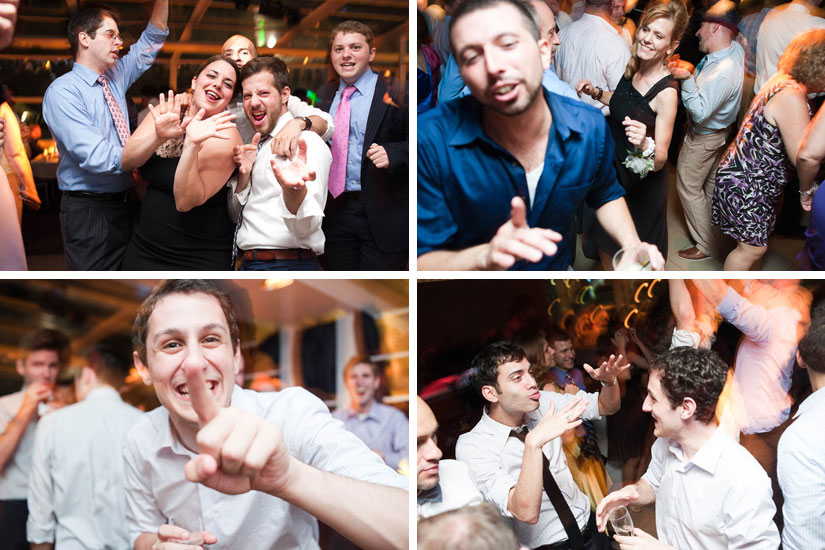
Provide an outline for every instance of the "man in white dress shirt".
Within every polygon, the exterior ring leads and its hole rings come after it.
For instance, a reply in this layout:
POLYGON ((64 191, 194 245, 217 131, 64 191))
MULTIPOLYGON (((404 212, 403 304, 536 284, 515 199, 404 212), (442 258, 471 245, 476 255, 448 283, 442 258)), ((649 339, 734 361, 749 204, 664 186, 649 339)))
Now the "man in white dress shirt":
POLYGON ((816 548, 825 548, 825 432, 822 428, 825 423, 825 326, 813 323, 810 330, 799 344, 797 359, 800 366, 806 369, 811 383, 812 392, 800 405, 793 422, 784 433, 779 441, 777 466, 779 483, 784 497, 783 513, 784 523, 782 541, 784 550, 806 550, 816 548))
MULTIPOLYGON (((582 79, 588 79, 594 87, 599 87, 606 91, 614 91, 623 75, 630 56, 630 48, 623 38, 621 29, 612 20, 612 0, 587 0, 584 15, 578 20, 563 29, 559 35, 561 42, 555 56, 555 69, 560 78, 573 87, 582 79)), ((585 94, 581 97, 582 101, 600 109, 606 117, 609 113, 609 107, 585 94)))
POLYGON ((236 147, 235 156, 239 169, 233 197, 243 206, 242 217, 236 236, 236 244, 244 261, 240 270, 319 270, 316 257, 324 253, 325 238, 321 227, 327 196, 327 183, 332 157, 329 149, 316 133, 303 131, 299 140, 297 153, 291 158, 276 154, 272 137, 294 118, 285 108, 290 95, 286 65, 279 58, 259 57, 247 62, 241 72, 244 108, 247 118, 257 133, 250 144, 236 147))
POLYGON ((455 460, 440 460, 443 455, 437 444, 437 436, 438 424, 432 411, 425 401, 418 396, 417 443, 417 506, 419 518, 425 518, 451 510, 483 503, 483 498, 469 474, 466 464, 455 460))
POLYGON ((689 550, 776 550, 779 545, 779 534, 773 519, 775 508, 771 496, 770 480, 754 458, 721 429, 715 416, 718 398, 724 385, 728 368, 713 351, 680 346, 659 356, 651 366, 647 397, 642 410, 651 413, 657 438, 651 450, 652 458, 647 471, 638 482, 609 494, 600 502, 596 513, 599 530, 605 530, 610 512, 618 506, 656 504, 656 525, 659 540, 637 527, 633 536, 614 536, 621 550, 639 549, 652 550, 670 549, 689 550))
MULTIPOLYGON (((294 118, 282 128, 273 138, 275 150, 278 154, 292 157, 297 151, 297 143, 302 131, 312 131, 318 134, 325 142, 331 139, 333 134, 333 121, 329 114, 306 103, 298 97, 290 95, 287 104, 287 108, 294 118)), ((258 57, 257 49, 250 39, 242 35, 233 35, 224 42, 220 52, 234 61, 241 70, 247 62, 258 57)), ((244 144, 249 144, 256 131, 245 117, 242 99, 240 95, 229 103, 227 110, 236 115, 235 123, 244 144)))
POLYGON ((61 364, 61 353, 65 348, 66 341, 64 335, 51 331, 41 331, 20 345, 26 355, 17 361, 17 371, 23 378, 23 388, 19 391, 0 398, 0 488, 0 539, 3 547, 12 550, 29 550, 25 527, 27 515, 26 503, 28 482, 35 437, 35 429, 39 418, 51 409, 46 403, 54 397, 54 386, 61 364))
POLYGON ((145 384, 152 384, 162 406, 142 416, 127 435, 124 450, 129 540, 136 550, 174 549, 187 544, 218 544, 215 548, 269 550, 282 549, 319 550, 317 518, 365 549, 394 549, 408 546, 408 480, 390 469, 355 436, 333 419, 324 403, 302 388, 294 387, 275 393, 258 393, 233 384, 241 359, 238 323, 229 297, 207 281, 171 280, 159 284, 141 306, 133 328, 134 363, 145 384))
POLYGON ((623 357, 613 357, 597 369, 584 365, 590 376, 602 383, 603 389, 600 393, 557 394, 538 390, 523 349, 508 342, 497 342, 482 350, 473 361, 475 386, 489 403, 477 425, 469 432, 460 436, 456 448, 456 458, 468 465, 471 474, 486 500, 494 504, 502 515, 513 520, 514 530, 521 545, 533 549, 550 550, 574 548, 585 549, 609 548, 609 540, 596 531, 588 497, 579 489, 572 477, 564 456, 560 434, 581 424, 582 419, 596 419, 616 412, 621 404, 616 376, 630 365, 619 366, 623 357))
POLYGON ((33 550, 74 549, 120 549, 129 547, 125 517, 126 500, 123 484, 123 462, 121 449, 125 434, 141 414, 139 410, 123 402, 117 390, 123 384, 129 370, 129 363, 108 345, 96 345, 88 356, 88 363, 75 378, 75 390, 78 402, 46 416, 38 424, 29 482, 27 536, 33 550))

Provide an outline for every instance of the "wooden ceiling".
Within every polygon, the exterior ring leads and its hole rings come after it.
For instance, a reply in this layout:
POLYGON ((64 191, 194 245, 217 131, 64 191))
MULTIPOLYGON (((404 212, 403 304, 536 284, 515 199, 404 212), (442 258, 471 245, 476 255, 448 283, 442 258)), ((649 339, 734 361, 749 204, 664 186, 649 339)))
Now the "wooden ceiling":
MULTIPOLYGON (((120 279, 110 280, 87 279, 83 280, 5 280, 0 280, 0 379, 4 385, 20 383, 14 371, 15 360, 20 356, 19 343, 24 336, 43 328, 60 329, 70 338, 74 356, 81 355, 101 339, 112 337, 128 342, 136 310, 157 281, 120 279)), ((347 312, 365 311, 401 324, 398 328, 406 332, 409 280, 297 280, 284 288, 268 290, 263 279, 220 280, 221 285, 232 297, 240 322, 253 327, 254 338, 260 340, 286 325, 302 327, 333 318, 347 312)))
MULTIPOLYGON (((403 80, 407 73, 410 3, 406 0, 250 0, 245 8, 237 8, 235 2, 204 0, 170 0, 169 24, 170 34, 157 62, 166 81, 176 88, 181 81, 190 78, 195 66, 211 55, 219 53, 221 44, 232 34, 244 34, 254 41, 261 55, 277 55, 285 60, 296 77, 303 81, 317 80, 323 75, 322 83, 326 81, 329 32, 339 23, 348 19, 358 20, 370 26, 376 35, 375 44, 378 51, 373 66, 379 70, 389 70, 403 80)), ((0 53, 0 60, 31 61, 38 70, 47 61, 58 64, 70 58, 66 29, 69 13, 78 6, 77 0, 22 0, 13 44, 0 53)), ((153 0, 116 0, 107 3, 118 12, 120 29, 126 48, 136 40, 148 21, 153 0)))

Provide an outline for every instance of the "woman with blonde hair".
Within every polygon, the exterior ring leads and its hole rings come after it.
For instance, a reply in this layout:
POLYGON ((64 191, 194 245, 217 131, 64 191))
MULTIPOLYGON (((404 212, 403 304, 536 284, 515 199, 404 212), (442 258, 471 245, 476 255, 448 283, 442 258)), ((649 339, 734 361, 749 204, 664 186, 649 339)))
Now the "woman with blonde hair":
MULTIPOLYGON (((777 72, 760 90, 748 110, 736 138, 718 164, 712 207, 712 223, 719 226, 720 230, 737 241, 736 248, 726 257, 724 270, 749 270, 759 263, 767 248, 768 239, 776 226, 778 205, 787 184, 793 174, 803 136, 812 116, 806 94, 825 91, 825 29, 817 29, 802 34, 793 39, 780 58, 777 72)), ((807 183, 799 189, 804 199, 812 195, 816 188, 807 183)))
MULTIPOLYGON (((656 244, 663 256, 667 258, 667 221, 666 217, 668 173, 665 169, 678 103, 678 83, 671 75, 668 63, 685 31, 688 21, 687 8, 682 0, 671 0, 663 2, 651 2, 642 14, 625 73, 614 92, 604 90, 585 79, 576 84, 576 92, 586 94, 610 107, 610 121, 615 147, 614 163, 619 181, 626 191, 626 201, 641 241, 656 244)), ((620 247, 604 230, 595 219, 587 234, 597 245, 606 268, 611 265, 610 258, 620 247)))

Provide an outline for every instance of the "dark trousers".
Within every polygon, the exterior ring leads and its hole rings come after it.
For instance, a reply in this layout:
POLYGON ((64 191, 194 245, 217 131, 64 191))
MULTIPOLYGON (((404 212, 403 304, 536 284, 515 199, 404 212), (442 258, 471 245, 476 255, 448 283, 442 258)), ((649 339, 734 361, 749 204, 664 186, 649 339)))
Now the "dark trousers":
POLYGON ((776 512, 774 520, 781 534, 784 524, 782 510, 784 499, 778 482, 777 467, 777 454, 778 442, 785 430, 792 423, 793 419, 790 415, 787 420, 769 432, 754 434, 740 434, 740 443, 759 463, 770 477, 774 503, 776 507, 776 512))
POLYGON ((285 260, 244 260, 239 269, 241 271, 318 271, 319 267, 317 261, 313 258, 303 258, 305 259, 285 260))
POLYGON ((323 260, 325 268, 332 270, 406 270, 408 261, 408 251, 397 253, 385 253, 379 249, 374 239, 364 208, 364 200, 349 198, 345 195, 336 199, 343 202, 334 212, 328 211, 324 220, 323 229, 326 240, 323 260))
POLYGON ((0 548, 11 550, 29 550, 29 545, 26 534, 26 525, 28 513, 27 504, 27 500, 0 500, 0 548))
POLYGON ((119 199, 81 197, 68 194, 64 192, 62 197, 60 211, 60 219, 65 261, 69 270, 85 270, 104 271, 120 269, 122 258, 131 235, 131 216, 129 200, 119 199))

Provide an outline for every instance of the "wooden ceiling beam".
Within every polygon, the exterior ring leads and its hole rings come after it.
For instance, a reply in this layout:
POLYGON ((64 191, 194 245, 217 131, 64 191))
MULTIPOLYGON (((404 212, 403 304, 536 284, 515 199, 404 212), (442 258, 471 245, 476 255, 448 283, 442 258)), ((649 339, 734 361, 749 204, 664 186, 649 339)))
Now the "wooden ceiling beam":
MULTIPOLYGON (((212 0, 198 0, 197 4, 191 13, 190 17, 181 33, 179 40, 181 42, 188 42, 194 29, 200 22, 209 7, 212 3, 212 0)), ((170 62, 169 81, 169 85, 170 89, 177 89, 177 69, 183 52, 175 51, 172 55, 170 62)))
POLYGON ((399 42, 399 38, 407 38, 409 31, 409 22, 408 20, 403 23, 375 38, 374 43, 375 47, 380 50, 381 49, 388 45, 394 48, 399 42))
POLYGON ((325 0, 322 4, 314 9, 308 14, 302 18, 300 22, 278 38, 278 44, 282 46, 288 44, 300 35, 303 29, 309 29, 313 28, 323 20, 347 3, 348 0, 325 0))

